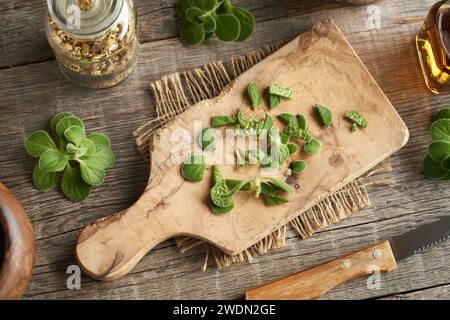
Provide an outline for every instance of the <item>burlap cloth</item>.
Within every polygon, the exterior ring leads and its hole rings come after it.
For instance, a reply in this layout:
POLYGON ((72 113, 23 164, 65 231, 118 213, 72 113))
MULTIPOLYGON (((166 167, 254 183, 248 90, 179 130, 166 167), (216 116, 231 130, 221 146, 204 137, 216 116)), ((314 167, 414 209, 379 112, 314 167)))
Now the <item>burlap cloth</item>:
MULTIPOLYGON (((174 118, 191 106, 202 100, 216 97, 232 80, 281 47, 286 41, 273 45, 267 46, 241 56, 233 58, 227 61, 218 61, 190 71, 170 74, 150 84, 156 108, 157 117, 138 128, 134 133, 137 145, 142 155, 149 162, 149 142, 156 130, 170 122, 174 118)), ((195 247, 203 245, 205 249, 205 261, 203 269, 207 267, 209 259, 213 259, 218 268, 225 268, 237 262, 251 261, 256 257, 264 254, 271 250, 285 246, 286 234, 287 227, 292 227, 301 239, 309 237, 319 230, 336 223, 369 206, 370 202, 366 187, 370 185, 390 185, 394 183, 391 179, 384 179, 375 175, 392 171, 390 164, 383 163, 363 176, 351 182, 310 209, 303 212, 298 212, 298 216, 284 226, 238 255, 230 256, 217 248, 200 240, 186 237, 180 237, 176 239, 176 243, 181 252, 185 252, 195 247)))

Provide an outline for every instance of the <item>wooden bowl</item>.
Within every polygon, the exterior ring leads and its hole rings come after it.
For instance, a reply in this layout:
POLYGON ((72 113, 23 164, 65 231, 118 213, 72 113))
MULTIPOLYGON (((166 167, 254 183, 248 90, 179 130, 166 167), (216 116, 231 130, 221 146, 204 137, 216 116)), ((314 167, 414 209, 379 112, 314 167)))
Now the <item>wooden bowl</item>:
POLYGON ((20 299, 25 291, 31 278, 35 254, 35 243, 31 224, 23 208, 13 195, 4 185, 0 183, 0 300, 11 299, 20 299))

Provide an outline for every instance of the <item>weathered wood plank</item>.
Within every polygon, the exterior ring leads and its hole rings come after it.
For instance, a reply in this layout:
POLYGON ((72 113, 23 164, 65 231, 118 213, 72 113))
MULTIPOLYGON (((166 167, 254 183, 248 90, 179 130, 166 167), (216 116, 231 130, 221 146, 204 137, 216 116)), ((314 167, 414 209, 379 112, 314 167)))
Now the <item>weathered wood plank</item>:
POLYGON ((447 285, 443 285, 435 287, 414 292, 397 294, 382 299, 386 300, 450 300, 450 284, 445 284, 447 285))
MULTIPOLYGON (((258 284, 297 271, 360 248, 412 228, 419 222, 445 214, 450 193, 446 183, 429 180, 421 171, 421 163, 426 145, 429 141, 429 116, 441 106, 450 103, 450 96, 432 96, 424 87, 412 39, 420 25, 420 18, 433 1, 380 1, 382 30, 368 30, 365 7, 341 7, 330 1, 288 1, 278 8, 270 7, 270 1, 261 1, 263 9, 258 9, 255 1, 241 1, 246 6, 255 3, 257 19, 262 19, 263 13, 278 10, 274 20, 260 22, 255 36, 247 43, 226 45, 213 41, 204 46, 186 49, 174 38, 145 43, 138 68, 131 78, 117 87, 100 91, 92 91, 74 87, 64 79, 53 61, 1 70, 0 105, 2 124, 0 133, 0 178, 21 200, 32 219, 37 239, 37 258, 34 276, 26 297, 34 298, 240 298, 244 290, 258 284), (211 268, 203 273, 199 269, 204 261, 200 248, 184 256, 179 254, 172 241, 164 243, 141 261, 131 275, 113 283, 100 283, 83 276, 82 291, 68 291, 65 285, 67 276, 65 269, 74 262, 73 249, 80 228, 96 218, 125 209, 137 199, 146 185, 147 169, 136 150, 131 132, 140 124, 154 116, 148 83, 170 72, 190 69, 208 62, 243 53, 263 45, 291 37, 312 24, 325 12, 335 19, 410 128, 411 136, 409 144, 390 160, 395 172, 383 176, 396 178, 397 185, 371 190, 372 207, 302 243, 290 232, 287 247, 260 258, 253 264, 243 264, 221 271, 211 268), (23 138, 32 131, 43 128, 54 113, 62 110, 69 110, 85 118, 89 130, 102 130, 112 137, 117 162, 108 175, 106 183, 96 190, 87 204, 79 205, 65 200, 58 191, 38 192, 31 187, 31 173, 33 162, 24 152, 23 138), (290 17, 277 19, 288 12, 290 17)), ((396 293, 418 290, 450 282, 446 261, 450 246, 446 245, 399 263, 400 270, 384 277, 381 289, 374 292, 366 288, 364 278, 338 288, 329 294, 327 298, 355 298, 378 297, 396 293)), ((8 56, 0 48, 0 57, 8 56)), ((32 1, 27 1, 25 6, 33 6, 32 1)))
MULTIPOLYGON (((38 1, 20 0, 12 2, 6 2, 0 9, 4 17, 0 22, 0 27, 3 31, 0 37, 0 68, 48 60, 53 58, 53 54, 46 41, 43 22, 46 14, 46 1, 38 1)), ((274 1, 268 0, 236 0, 232 2, 239 6, 243 6, 254 13, 258 22, 285 18, 300 15, 305 19, 314 16, 336 13, 343 18, 347 16, 349 22, 356 15, 364 18, 366 7, 355 7, 343 6, 334 0, 319 1, 297 0, 299 1, 283 0, 274 1)), ((155 1, 135 0, 135 4, 137 8, 139 17, 139 38, 142 43, 177 37, 180 24, 180 20, 176 16, 174 8, 176 0, 159 0, 155 1)), ((409 17, 423 14, 423 9, 433 4, 432 0, 421 1, 409 3, 406 9, 402 1, 392 2, 385 0, 380 2, 380 6, 390 8, 382 12, 385 25, 393 23, 397 20, 407 23, 409 20, 399 20, 399 17, 409 17), (392 9, 396 12, 401 10, 402 16, 394 15, 392 9)), ((357 25, 363 27, 367 25, 367 17, 364 21, 352 21, 357 25)))

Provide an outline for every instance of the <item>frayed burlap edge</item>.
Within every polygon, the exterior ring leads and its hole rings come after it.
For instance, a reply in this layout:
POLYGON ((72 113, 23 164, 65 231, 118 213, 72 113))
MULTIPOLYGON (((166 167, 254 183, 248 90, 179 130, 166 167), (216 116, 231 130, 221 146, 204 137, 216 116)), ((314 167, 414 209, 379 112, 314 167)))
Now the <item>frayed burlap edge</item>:
MULTIPOLYGON (((208 64, 190 71, 170 74, 150 84, 156 107, 157 118, 145 123, 134 132, 138 149, 144 158, 149 162, 149 143, 157 130, 168 123, 191 106, 203 100, 214 98, 239 75, 283 46, 287 42, 280 42, 229 60, 225 62, 221 61, 208 64)), ((181 252, 185 252, 199 246, 204 246, 206 254, 203 269, 207 269, 209 258, 213 260, 218 268, 224 268, 238 262, 251 262, 256 257, 264 254, 271 250, 286 246, 286 235, 288 224, 303 239, 326 227, 350 216, 356 212, 370 206, 370 202, 366 186, 375 184, 390 185, 394 182, 390 180, 373 179, 373 175, 388 172, 392 170, 388 164, 382 164, 362 177, 351 182, 338 191, 321 201, 309 210, 301 213, 289 223, 258 242, 239 254, 231 256, 217 248, 201 240, 185 237, 176 238, 176 243, 181 252)))

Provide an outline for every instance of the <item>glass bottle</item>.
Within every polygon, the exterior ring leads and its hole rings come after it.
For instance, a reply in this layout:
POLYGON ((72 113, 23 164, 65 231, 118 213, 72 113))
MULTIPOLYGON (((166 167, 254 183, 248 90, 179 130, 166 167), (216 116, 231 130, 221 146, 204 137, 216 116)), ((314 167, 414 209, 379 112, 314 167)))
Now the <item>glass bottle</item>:
POLYGON ((445 4, 446 1, 438 1, 429 11, 420 31, 416 37, 416 45, 419 58, 426 84, 431 91, 435 93, 439 93, 448 92, 450 88, 450 15, 450 5, 445 4))
POLYGON ((106 88, 116 85, 128 77, 136 66, 139 47, 137 35, 137 17, 134 5, 132 0, 48 0, 48 14, 45 25, 47 37, 58 61, 62 72, 66 77, 79 85, 91 88, 106 88))

